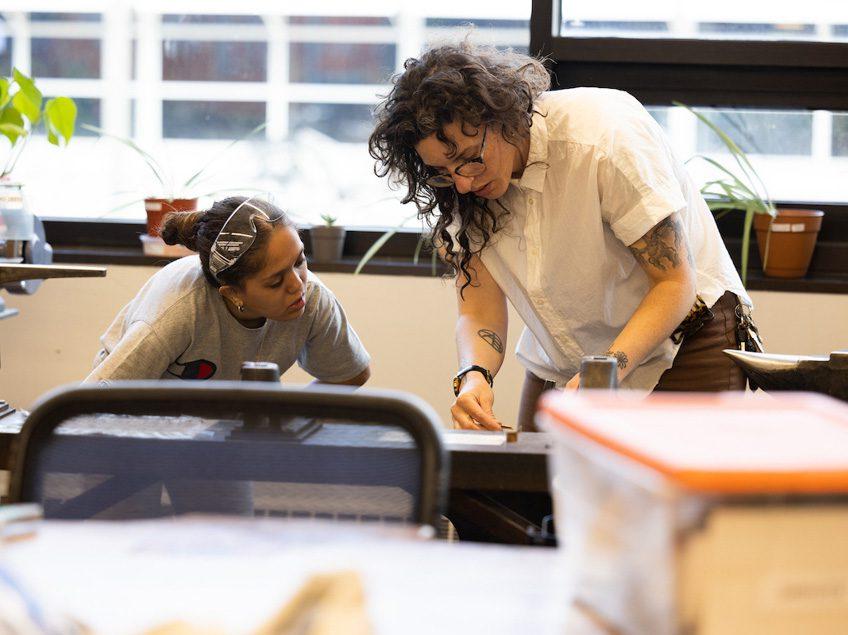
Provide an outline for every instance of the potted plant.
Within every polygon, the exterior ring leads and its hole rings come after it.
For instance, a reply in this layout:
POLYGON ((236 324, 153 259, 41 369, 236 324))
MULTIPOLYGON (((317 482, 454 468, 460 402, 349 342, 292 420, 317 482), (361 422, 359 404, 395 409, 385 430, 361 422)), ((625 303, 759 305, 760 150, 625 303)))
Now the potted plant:
POLYGON ((346 233, 345 227, 336 224, 337 218, 329 214, 321 214, 323 225, 313 225, 310 229, 310 235, 312 251, 311 257, 314 262, 326 263, 340 260, 342 255, 346 233))
MULTIPOLYGON (((355 269, 354 274, 360 274, 364 268, 388 242, 392 237, 405 227, 406 223, 417 217, 417 213, 404 218, 397 226, 389 229, 374 241, 374 242, 366 251, 360 259, 355 269)), ((418 238, 412 257, 413 264, 417 265, 420 260, 422 250, 430 252, 431 266, 431 274, 434 276, 438 275, 438 250, 434 247, 432 237, 428 232, 422 231, 418 238)))
POLYGON ((15 68, 10 78, 0 77, 0 134, 8 140, 10 145, 0 176, 0 199, 2 206, 0 217, 0 237, 3 241, 20 240, 29 240, 34 230, 34 217, 25 208, 21 183, 13 182, 9 178, 30 138, 33 130, 39 125, 43 125, 49 143, 58 146, 66 145, 74 133, 77 109, 73 100, 66 97, 56 97, 46 100, 32 79, 15 68))
POLYGON ((742 282, 746 283, 751 229, 755 229, 764 275, 773 277, 790 278, 803 277, 807 272, 812 256, 824 213, 820 210, 777 208, 769 196, 766 187, 745 153, 720 127, 702 114, 679 102, 673 102, 678 106, 685 108, 717 135, 729 152, 736 165, 736 171, 709 157, 697 155, 691 159, 702 159, 718 170, 721 176, 704 184, 701 190, 709 207, 719 218, 733 209, 745 211, 742 240, 741 269, 742 282))
MULTIPOLYGON (((180 182, 149 152, 142 148, 131 139, 106 132, 98 127, 84 124, 84 128, 105 137, 111 138, 132 149, 142 158, 152 173, 158 185, 158 194, 143 197, 147 219, 146 223, 147 235, 158 238, 161 224, 165 216, 170 212, 191 211, 196 210, 199 196, 215 194, 213 192, 197 193, 197 188, 209 167, 237 143, 263 130, 267 124, 263 122, 243 136, 234 140, 184 181, 180 182)), ((139 202, 135 200, 120 207, 139 202)))

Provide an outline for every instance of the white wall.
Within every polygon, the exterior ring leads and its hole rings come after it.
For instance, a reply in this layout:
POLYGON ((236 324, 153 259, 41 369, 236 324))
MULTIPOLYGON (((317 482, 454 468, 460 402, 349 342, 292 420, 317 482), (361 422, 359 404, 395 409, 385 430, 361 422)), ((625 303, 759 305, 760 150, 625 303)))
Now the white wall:
MULTIPOLYGON (((20 309, 19 316, 0 321, 0 398, 20 407, 30 407, 40 394, 60 384, 76 381, 86 375, 99 344, 97 339, 120 308, 157 269, 152 267, 109 266, 107 278, 47 280, 33 297, 2 294, 8 306, 20 309)), ((425 398, 447 422, 452 395, 449 382, 456 369, 454 338, 455 301, 453 287, 442 279, 338 274, 324 274, 320 276, 339 297, 373 359, 370 386, 403 389, 425 398)), ((848 346, 848 295, 754 292, 755 316, 770 352, 820 354, 848 346)), ((495 413, 506 423, 515 421, 523 371, 510 353, 497 379, 495 413)), ((512 351, 521 326, 513 312, 507 350, 512 351)), ((297 368, 286 373, 285 381, 305 384, 310 378, 297 368)))

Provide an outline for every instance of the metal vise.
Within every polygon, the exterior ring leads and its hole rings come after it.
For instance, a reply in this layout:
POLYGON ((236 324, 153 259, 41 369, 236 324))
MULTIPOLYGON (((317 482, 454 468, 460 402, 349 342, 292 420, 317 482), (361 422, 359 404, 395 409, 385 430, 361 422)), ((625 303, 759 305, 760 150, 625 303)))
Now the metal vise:
MULTIPOLYGON (((42 221, 36 217, 34 224, 34 233, 28 241, 14 240, 0 241, 0 288, 14 294, 34 294, 43 279, 51 278, 88 277, 104 277, 107 270, 103 267, 52 265, 52 247, 46 242, 42 221)), ((7 307, 0 297, 0 319, 16 315, 18 311, 7 307)))
MULTIPOLYGON (((0 290, 18 294, 34 294, 42 280, 49 278, 89 277, 104 277, 107 270, 103 267, 52 265, 52 248, 46 241, 42 222, 36 217, 34 221, 34 231, 28 240, 0 240, 0 290)), ((0 418, 8 422, 15 417, 21 420, 26 414, 22 411, 18 411, 7 402, 0 400, 0 418)), ((19 310, 7 307, 0 296, 0 320, 17 315, 19 310)))
POLYGON ((723 351, 762 389, 768 391, 809 391, 823 393, 848 402, 848 351, 834 351, 828 356, 801 356, 760 353, 728 349, 723 351))

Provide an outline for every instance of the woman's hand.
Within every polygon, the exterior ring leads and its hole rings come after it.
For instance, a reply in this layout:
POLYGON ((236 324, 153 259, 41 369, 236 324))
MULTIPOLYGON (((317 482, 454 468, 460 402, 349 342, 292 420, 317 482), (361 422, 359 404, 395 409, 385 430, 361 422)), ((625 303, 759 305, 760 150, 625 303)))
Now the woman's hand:
POLYGON ((451 408, 451 412, 454 426, 461 429, 476 430, 501 430, 502 426, 493 413, 494 392, 485 379, 479 372, 471 372, 465 376, 460 392, 451 408))

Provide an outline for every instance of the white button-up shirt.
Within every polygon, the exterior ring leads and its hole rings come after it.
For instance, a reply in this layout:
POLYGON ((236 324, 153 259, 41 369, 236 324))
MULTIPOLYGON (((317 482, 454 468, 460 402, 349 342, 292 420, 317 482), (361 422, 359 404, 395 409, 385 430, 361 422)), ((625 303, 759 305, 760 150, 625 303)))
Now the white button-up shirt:
MULTIPOLYGON (((635 98, 618 90, 579 88, 546 93, 538 100, 532 125, 528 161, 520 181, 514 179, 501 201, 509 212, 505 227, 495 235, 479 257, 527 325, 515 351, 521 363, 537 376, 563 385, 578 371, 581 356, 606 352, 652 286, 628 247, 670 214, 678 211, 695 261, 698 293, 709 307, 728 289, 751 304, 723 243, 709 209, 681 162, 675 157, 661 128, 635 98)), ((672 363, 678 348, 668 337, 622 382, 625 387, 651 389, 672 363)))

